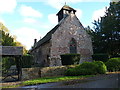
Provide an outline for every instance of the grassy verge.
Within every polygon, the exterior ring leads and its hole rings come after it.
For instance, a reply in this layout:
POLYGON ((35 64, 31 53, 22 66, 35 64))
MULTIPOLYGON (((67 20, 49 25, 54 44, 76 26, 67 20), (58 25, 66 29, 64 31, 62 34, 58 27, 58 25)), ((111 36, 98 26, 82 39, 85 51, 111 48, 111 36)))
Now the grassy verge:
POLYGON ((3 88, 14 88, 24 86, 34 85, 46 83, 55 82, 66 81, 78 79, 82 79, 88 77, 92 77, 96 75, 85 75, 83 76, 70 76, 56 77, 52 77, 40 78, 31 80, 23 81, 21 84, 17 85, 13 85, 2 87, 3 88))

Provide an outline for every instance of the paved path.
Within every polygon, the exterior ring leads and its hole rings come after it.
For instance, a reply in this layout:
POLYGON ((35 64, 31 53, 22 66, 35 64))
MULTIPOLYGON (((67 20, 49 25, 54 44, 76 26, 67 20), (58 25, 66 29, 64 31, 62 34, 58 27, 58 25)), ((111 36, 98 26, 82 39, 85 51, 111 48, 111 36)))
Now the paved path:
POLYGON ((39 89, 44 88, 120 88, 120 74, 111 74, 109 75, 101 75, 96 77, 92 77, 82 80, 73 80, 68 82, 64 82, 52 83, 43 84, 31 86, 20 87, 23 88, 35 88, 39 89))

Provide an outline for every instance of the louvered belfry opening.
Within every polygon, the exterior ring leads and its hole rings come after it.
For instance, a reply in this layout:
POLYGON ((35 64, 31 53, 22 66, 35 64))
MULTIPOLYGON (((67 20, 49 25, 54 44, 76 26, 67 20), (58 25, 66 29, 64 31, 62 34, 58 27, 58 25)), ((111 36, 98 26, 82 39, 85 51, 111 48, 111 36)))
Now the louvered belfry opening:
POLYGON ((64 5, 61 9, 56 15, 58 16, 58 21, 59 23, 62 19, 67 17, 71 12, 75 14, 76 10, 67 5, 64 5))

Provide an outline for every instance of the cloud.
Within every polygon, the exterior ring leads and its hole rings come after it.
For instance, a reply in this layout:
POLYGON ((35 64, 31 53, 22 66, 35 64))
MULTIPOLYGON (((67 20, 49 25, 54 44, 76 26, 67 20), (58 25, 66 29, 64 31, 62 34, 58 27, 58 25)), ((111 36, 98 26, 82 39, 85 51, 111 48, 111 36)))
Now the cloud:
POLYGON ((105 15, 106 8, 104 6, 104 8, 97 10, 93 12, 92 20, 96 20, 101 19, 99 18, 105 15))
POLYGON ((42 17, 42 13, 36 10, 29 6, 23 5, 20 7, 20 13, 22 16, 33 17, 37 17, 41 18, 42 17))
POLYGON ((41 3, 42 2, 54 8, 59 9, 64 5, 65 5, 65 1, 69 6, 69 4, 73 3, 71 4, 75 3, 73 4, 77 3, 84 2, 111 2, 108 0, 31 0, 31 2, 40 2, 41 3))
POLYGON ((6 13, 13 13, 15 8, 16 8, 17 4, 16 0, 0 0, 0 12, 1 14, 6 13))
POLYGON ((109 0, 112 2, 119 2, 120 0, 109 0))
POLYGON ((56 14, 49 14, 48 17, 49 22, 52 24, 56 25, 58 22, 58 16, 57 18, 56 14))
POLYGON ((0 18, 0 22, 3 24, 5 24, 5 21, 4 20, 0 18))
POLYGON ((80 9, 76 9, 77 11, 76 10, 76 15, 80 20, 82 16, 82 10, 80 9))
POLYGON ((53 7, 53 8, 60 9, 63 5, 65 2, 65 0, 63 3, 63 0, 49 0, 45 3, 47 4, 53 7))
MULTIPOLYGON (((69 3, 73 3, 86 2, 110 2, 110 0, 17 0, 17 2, 38 2, 42 3, 40 2, 47 4, 48 4, 56 8, 59 8, 57 6, 58 4, 58 6, 62 4, 62 7, 65 3, 66 1, 67 5, 69 3)), ((118 0, 113 0, 115 1, 120 1, 118 0)), ((111 0, 111 1, 112 1, 112 0, 111 0)))
POLYGON ((39 40, 41 35, 39 34, 41 33, 37 32, 39 31, 33 28, 25 27, 21 27, 23 28, 16 29, 15 31, 11 32, 12 34, 17 36, 17 41, 21 42, 21 43, 27 47, 27 49, 30 49, 31 47, 32 45, 33 47, 34 41, 35 38, 39 40))
POLYGON ((24 18, 22 22, 27 25, 39 28, 44 29, 49 29, 47 30, 52 29, 50 27, 54 25, 50 22, 52 21, 44 22, 43 22, 39 20, 36 18, 24 18))
POLYGON ((46 4, 54 8, 59 9, 65 4, 65 1, 69 6, 69 4, 74 3, 87 2, 110 2, 110 0, 16 0, 19 2, 40 2, 41 4, 41 2, 46 4))
POLYGON ((23 21, 23 22, 28 23, 34 24, 32 23, 37 23, 37 20, 36 20, 32 18, 25 18, 23 21))
POLYGON ((43 0, 43 2, 47 4, 48 5, 49 5, 54 8, 59 9, 64 5, 65 5, 65 1, 67 4, 71 3, 75 3, 83 1, 81 0, 43 0))

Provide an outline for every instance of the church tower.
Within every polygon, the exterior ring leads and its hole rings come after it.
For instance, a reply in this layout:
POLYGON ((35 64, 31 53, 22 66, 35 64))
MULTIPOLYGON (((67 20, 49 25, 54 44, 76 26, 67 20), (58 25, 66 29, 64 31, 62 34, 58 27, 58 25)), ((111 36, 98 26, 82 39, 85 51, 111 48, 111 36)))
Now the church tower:
POLYGON ((58 17, 58 22, 60 22, 63 18, 67 17, 70 13, 74 13, 75 15, 76 10, 72 8, 67 5, 64 5, 60 11, 56 14, 58 17))

